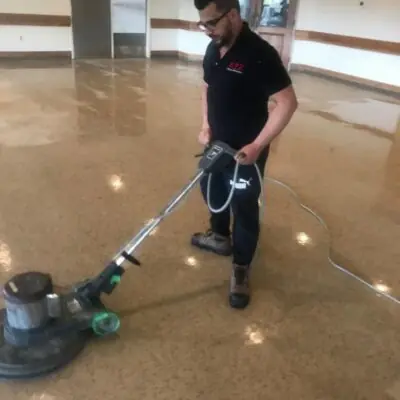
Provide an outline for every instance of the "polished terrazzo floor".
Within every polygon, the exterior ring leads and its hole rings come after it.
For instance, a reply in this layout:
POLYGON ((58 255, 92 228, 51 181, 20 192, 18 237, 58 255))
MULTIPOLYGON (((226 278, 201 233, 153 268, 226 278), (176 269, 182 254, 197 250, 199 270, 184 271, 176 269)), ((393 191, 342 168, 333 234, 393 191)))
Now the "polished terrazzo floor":
MULTIPOLYGON (((13 400, 144 399, 266 400, 400 400, 400 377, 399 306, 333 267, 327 260, 329 237, 317 220, 303 209, 287 189, 270 181, 266 183, 267 205, 253 279, 254 299, 248 311, 234 312, 226 306, 230 261, 194 251, 188 244, 191 233, 207 225, 207 213, 197 190, 178 208, 141 247, 138 255, 144 267, 131 269, 118 289, 106 302, 123 316, 118 337, 91 344, 69 367, 49 377, 29 382, 3 382, 0 387, 0 398, 13 400)), ((99 272, 118 249, 168 202, 194 175, 197 160, 192 156, 199 151, 196 138, 200 122, 199 95, 201 72, 197 66, 165 61, 92 61, 66 65, 30 65, 0 70, 0 279, 3 284, 12 274, 31 269, 50 271, 59 285, 66 285, 99 272)), ((331 228, 334 260, 394 297, 400 298, 400 185, 400 101, 392 97, 304 75, 293 76, 301 105, 285 134, 275 143, 267 174, 293 187, 307 205, 316 210, 331 228)))

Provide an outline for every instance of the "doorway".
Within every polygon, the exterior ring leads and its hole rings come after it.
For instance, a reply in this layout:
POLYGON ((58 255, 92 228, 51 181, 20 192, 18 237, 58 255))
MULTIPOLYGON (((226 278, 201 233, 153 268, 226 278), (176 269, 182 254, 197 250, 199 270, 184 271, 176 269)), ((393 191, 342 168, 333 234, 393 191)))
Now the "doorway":
POLYGON ((292 46, 294 38, 295 24, 298 0, 251 0, 253 11, 250 21, 252 28, 264 39, 277 49, 281 57, 286 68, 289 68, 292 46))
POLYGON ((114 58, 144 58, 146 54, 147 10, 147 0, 111 0, 111 12, 114 50, 114 58))

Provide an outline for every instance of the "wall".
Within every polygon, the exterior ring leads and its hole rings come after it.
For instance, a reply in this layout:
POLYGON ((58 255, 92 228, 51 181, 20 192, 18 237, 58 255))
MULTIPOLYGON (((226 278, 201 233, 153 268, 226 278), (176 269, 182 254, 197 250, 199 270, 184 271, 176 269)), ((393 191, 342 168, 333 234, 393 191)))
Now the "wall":
MULTIPOLYGON (((207 46, 210 40, 203 32, 199 32, 186 30, 180 30, 179 35, 178 43, 179 51, 188 54, 200 55, 204 55, 207 46)), ((197 10, 194 6, 194 0, 180 0, 180 6, 179 17, 181 20, 185 20, 195 22, 199 21, 199 15, 197 10)))
MULTIPOLYGON (((377 82, 383 84, 379 87, 400 87, 400 23, 400 0, 365 0, 365 6, 360 6, 360 0, 299 0, 299 4, 296 22, 296 38, 293 45, 291 62, 296 66, 307 66, 313 69, 327 73, 331 72, 337 76, 351 80, 355 77, 363 83, 377 82), (310 36, 308 33, 316 33, 320 35, 333 34, 336 44, 328 43, 310 36), (369 39, 368 43, 360 43, 360 38, 369 39)), ((175 29, 163 29, 159 28, 151 30, 151 48, 152 52, 163 51, 177 51, 198 56, 203 55, 209 39, 202 33, 187 29, 180 29, 177 23, 175 29)), ((198 21, 198 15, 192 0, 169 0, 167 8, 162 0, 149 0, 151 4, 150 18, 155 19, 170 19, 179 20, 183 23, 189 21, 198 21)))
MULTIPOLYGON (((400 0, 365 0, 364 6, 360 6, 359 1, 339 0, 300 0, 298 10, 296 30, 321 32, 361 38, 373 39, 381 41, 400 42, 400 0)), ((383 83, 400 87, 400 55, 360 49, 306 40, 295 40, 292 56, 292 63, 306 65, 364 79, 383 83)))
POLYGON ((149 8, 151 19, 168 20, 176 20, 177 24, 175 29, 156 28, 151 28, 151 42, 150 47, 152 52, 168 51, 172 52, 177 51, 188 54, 202 56, 204 53, 209 40, 202 32, 197 32, 179 28, 179 21, 185 21, 198 22, 198 13, 194 6, 193 0, 168 0, 168 7, 165 6, 165 0, 150 0, 149 8))
MULTIPOLYGON (((178 29, 165 29, 151 28, 150 47, 150 51, 173 51, 178 49, 178 29)), ((150 19, 168 19, 179 20, 180 0, 168 0, 168 7, 165 7, 165 0, 148 0, 149 2, 148 7, 150 19)))
MULTIPOLYGON (((296 30, 303 31, 345 35, 355 38, 363 38, 400 43, 400 0, 365 0, 365 6, 360 6, 358 0, 300 0, 297 18, 296 30)), ((400 53, 384 52, 346 47, 346 45, 329 44, 322 41, 309 40, 302 38, 294 42, 292 57, 292 63, 382 83, 400 87, 400 53)), ((198 21, 198 14, 191 0, 169 0, 166 7, 166 0, 148 0, 149 19, 178 21, 175 29, 152 28, 148 30, 149 38, 147 53, 160 51, 167 52, 178 52, 199 56, 203 55, 209 39, 201 32, 182 28, 178 23, 184 21, 198 21)), ((48 24, 33 23, 29 25, 18 23, 8 24, 0 19, 0 54, 32 52, 72 52, 72 34, 70 26, 54 26, 58 23, 48 24)), ((33 14, 64 17, 71 17, 70 0, 16 0, 8 1, 2 0, 0 4, 0 14, 12 14, 16 17, 20 14, 33 14)))
POLYGON ((3 21, 0 25, 0 53, 7 54, 21 52, 72 52, 72 35, 70 26, 53 26, 64 24, 54 21, 60 21, 60 17, 70 17, 71 11, 69 0, 2 0, 0 3, 0 16, 3 15, 3 21), (47 18, 42 18, 40 23, 38 18, 32 18, 38 15, 47 15, 47 18), (33 16, 19 16, 16 14, 28 14, 33 16), (55 16, 53 23, 50 16, 55 16))
POLYGON ((69 0, 12 0, 8 1, 2 0, 0 6, 0 12, 5 13, 30 14, 57 15, 70 15, 71 11, 70 4, 69 0))

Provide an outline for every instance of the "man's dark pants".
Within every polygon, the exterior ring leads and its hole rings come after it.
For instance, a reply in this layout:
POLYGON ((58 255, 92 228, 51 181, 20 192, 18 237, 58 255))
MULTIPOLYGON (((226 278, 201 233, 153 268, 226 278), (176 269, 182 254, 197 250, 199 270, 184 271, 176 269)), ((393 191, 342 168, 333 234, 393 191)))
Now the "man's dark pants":
MULTIPOLYGON (((236 188, 232 199, 231 206, 221 213, 211 213, 210 222, 210 227, 212 231, 224 236, 229 236, 232 232, 233 255, 233 263, 239 265, 249 266, 253 259, 257 247, 260 231, 259 208, 259 199, 261 191, 258 174, 254 165, 239 165, 236 188), (232 231, 231 233, 231 211, 233 219, 232 231)), ((230 192, 235 168, 234 160, 229 166, 222 171, 212 175, 210 191, 210 201, 212 208, 216 209, 221 207, 226 201, 230 192)), ((264 172, 269 152, 269 147, 260 154, 257 164, 263 178, 264 172)), ((207 193, 208 177, 206 177, 200 182, 203 197, 207 202, 207 193)))

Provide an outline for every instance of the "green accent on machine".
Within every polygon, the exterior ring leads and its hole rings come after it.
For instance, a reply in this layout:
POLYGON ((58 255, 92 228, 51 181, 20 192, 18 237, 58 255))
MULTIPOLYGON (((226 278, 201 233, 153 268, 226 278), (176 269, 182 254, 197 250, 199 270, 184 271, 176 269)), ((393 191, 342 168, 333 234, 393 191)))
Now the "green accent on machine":
POLYGON ((92 328, 95 334, 99 336, 103 336, 111 334, 117 332, 120 326, 120 318, 114 313, 106 311, 97 313, 93 316, 92 323, 92 328))
POLYGON ((121 281, 121 276, 117 275, 113 275, 115 276, 112 276, 111 280, 111 284, 119 284, 121 281))

